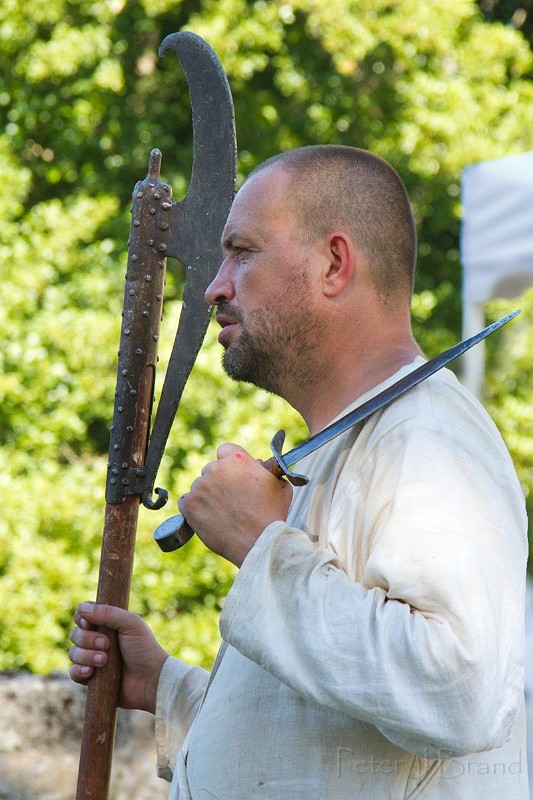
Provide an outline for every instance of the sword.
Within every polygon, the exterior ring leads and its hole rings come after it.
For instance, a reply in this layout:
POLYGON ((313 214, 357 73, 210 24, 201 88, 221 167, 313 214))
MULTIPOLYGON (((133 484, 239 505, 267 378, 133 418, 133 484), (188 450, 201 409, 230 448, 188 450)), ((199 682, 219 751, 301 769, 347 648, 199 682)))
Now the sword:
MULTIPOLYGON (((521 312, 517 309, 490 325, 471 337, 460 342, 416 368, 393 384, 377 394, 282 456, 282 449, 286 433, 282 430, 277 432, 270 443, 273 457, 261 463, 265 468, 278 478, 285 478, 297 487, 308 483, 308 477, 290 471, 291 466, 328 443, 341 434, 389 404, 409 390, 429 377, 463 354, 469 349, 512 320, 521 312)), ((153 536, 160 548, 166 553, 178 549, 188 542, 194 533, 182 515, 178 514, 162 522, 156 529, 153 536)))

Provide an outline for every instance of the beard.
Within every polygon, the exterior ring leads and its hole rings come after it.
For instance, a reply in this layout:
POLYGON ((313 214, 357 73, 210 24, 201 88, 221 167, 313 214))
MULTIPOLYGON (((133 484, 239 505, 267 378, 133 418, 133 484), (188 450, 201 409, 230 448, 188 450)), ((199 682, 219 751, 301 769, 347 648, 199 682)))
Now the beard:
POLYGON ((317 346, 319 335, 316 322, 303 297, 298 302, 288 306, 284 302, 284 311, 277 314, 263 310, 254 314, 248 325, 243 321, 242 316, 228 305, 223 308, 219 306, 219 311, 225 315, 232 314, 233 318, 241 324, 241 331, 238 339, 225 350, 222 359, 223 368, 232 379, 249 383, 289 400, 293 390, 305 388, 313 379, 313 354, 317 346))
POLYGON ((242 327, 241 333, 237 342, 227 348, 223 355, 222 360, 223 367, 226 372, 233 380, 247 382, 267 391, 277 394, 282 394, 280 376, 280 364, 269 345, 270 341, 269 337, 263 336, 252 337, 247 329, 242 327))

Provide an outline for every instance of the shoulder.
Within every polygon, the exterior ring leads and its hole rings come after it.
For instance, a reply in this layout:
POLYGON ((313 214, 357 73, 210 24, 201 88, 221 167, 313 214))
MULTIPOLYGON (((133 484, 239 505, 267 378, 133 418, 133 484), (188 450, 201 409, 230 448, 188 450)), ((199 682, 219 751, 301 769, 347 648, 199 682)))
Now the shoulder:
POLYGON ((464 388, 452 371, 443 369, 403 394, 367 419, 353 438, 351 452, 345 464, 360 474, 380 476, 381 481, 392 472, 399 480, 409 473, 422 483, 445 473, 448 481, 457 481, 462 476, 486 481, 487 486, 500 485, 517 497, 523 495, 508 449, 497 427, 479 401, 464 388))
POLYGON ((375 437, 385 435, 399 427, 403 429, 405 433, 421 429, 427 432, 433 431, 441 437, 451 436, 453 440, 459 443, 480 439, 490 446, 506 450, 502 437, 490 416, 479 401, 463 386, 452 371, 448 369, 442 369, 405 393, 380 410, 374 417, 372 426, 375 437))

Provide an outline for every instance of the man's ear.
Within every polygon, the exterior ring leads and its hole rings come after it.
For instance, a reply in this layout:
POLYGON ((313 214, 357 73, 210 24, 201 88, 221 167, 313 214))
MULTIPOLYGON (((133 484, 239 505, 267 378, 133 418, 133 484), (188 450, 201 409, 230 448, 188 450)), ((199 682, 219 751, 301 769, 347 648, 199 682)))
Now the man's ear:
POLYGON ((356 253, 354 245, 350 237, 342 232, 335 232, 330 234, 325 241, 327 264, 322 275, 322 287, 325 296, 332 298, 338 297, 351 283, 354 277, 356 268, 356 253))

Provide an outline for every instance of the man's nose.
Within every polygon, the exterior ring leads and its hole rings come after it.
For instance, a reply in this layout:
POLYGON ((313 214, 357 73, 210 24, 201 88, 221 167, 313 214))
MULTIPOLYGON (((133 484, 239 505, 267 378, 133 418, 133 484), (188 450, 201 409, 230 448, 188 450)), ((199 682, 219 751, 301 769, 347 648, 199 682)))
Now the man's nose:
POLYGON ((224 300, 231 300, 235 295, 235 291, 233 282, 228 265, 227 258, 222 263, 215 277, 211 283, 207 288, 205 292, 205 297, 208 304, 213 305, 217 305, 224 300))

